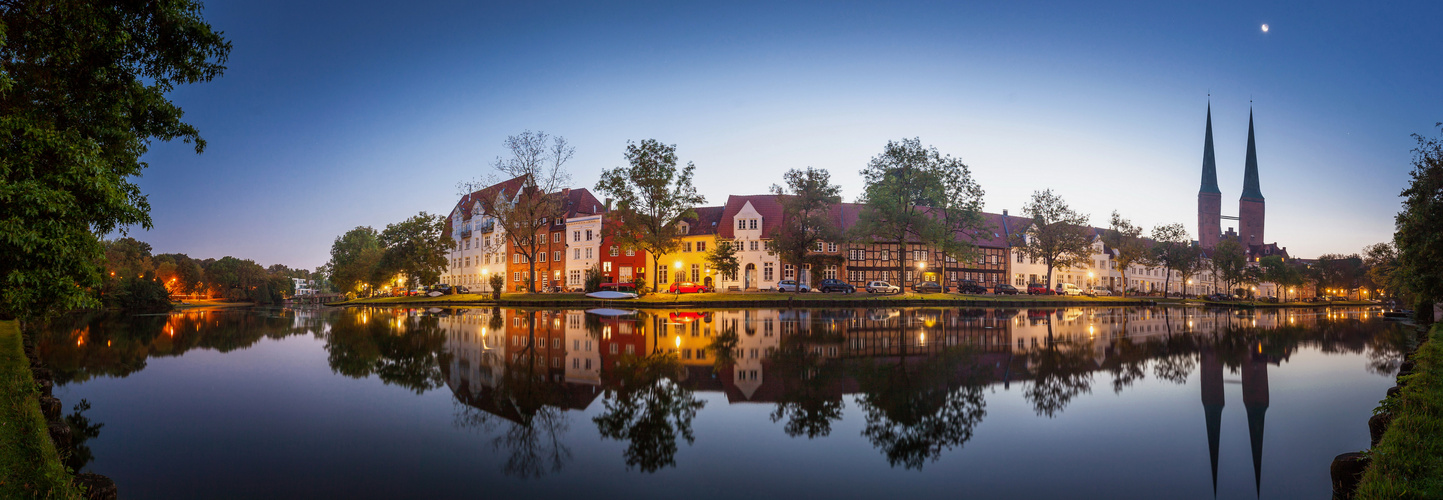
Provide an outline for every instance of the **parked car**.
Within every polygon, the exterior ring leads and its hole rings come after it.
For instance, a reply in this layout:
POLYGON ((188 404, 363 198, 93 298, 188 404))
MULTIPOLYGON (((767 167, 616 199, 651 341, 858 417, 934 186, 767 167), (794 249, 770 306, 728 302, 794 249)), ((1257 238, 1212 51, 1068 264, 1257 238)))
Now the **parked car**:
POLYGON ((959 293, 968 294, 986 294, 987 291, 986 287, 978 283, 974 280, 961 280, 959 283, 957 288, 959 293))
POLYGON ((900 293, 900 287, 893 285, 885 281, 869 281, 865 288, 868 293, 900 293))
POLYGON ((1072 283, 1063 283, 1058 285, 1057 295, 1078 296, 1083 294, 1083 290, 1072 283))
POLYGON ((925 281, 913 285, 914 292, 921 293, 941 293, 945 290, 939 283, 930 281, 925 281))
POLYGON ((669 292, 674 293, 699 293, 706 292, 707 288, 703 285, 693 282, 673 282, 669 288, 669 292))
POLYGON ((468 287, 461 285, 457 285, 453 287, 455 293, 460 294, 467 294, 471 293, 468 287))
POLYGON ((993 293, 999 295, 1018 295, 1021 291, 1012 285, 1005 283, 1000 283, 994 286, 993 293))
POLYGON ((1108 289, 1104 287, 1092 287, 1087 291, 1087 295, 1095 297, 1102 296, 1111 296, 1112 292, 1108 289))
POLYGON ((635 283, 629 282, 610 282, 606 283, 603 283, 599 285, 600 290, 607 291, 634 292, 636 291, 636 287, 635 283))
POLYGON ((1043 284, 1037 283, 1030 283, 1027 288, 1027 293, 1030 295, 1052 295, 1054 292, 1050 288, 1043 284))
POLYGON ((778 283, 777 290, 780 292, 807 292, 811 290, 807 285, 798 283, 796 280, 783 280, 778 283))
POLYGON ((855 286, 838 279, 823 279, 817 286, 817 290, 823 293, 839 292, 842 293, 854 293, 856 290, 855 286))

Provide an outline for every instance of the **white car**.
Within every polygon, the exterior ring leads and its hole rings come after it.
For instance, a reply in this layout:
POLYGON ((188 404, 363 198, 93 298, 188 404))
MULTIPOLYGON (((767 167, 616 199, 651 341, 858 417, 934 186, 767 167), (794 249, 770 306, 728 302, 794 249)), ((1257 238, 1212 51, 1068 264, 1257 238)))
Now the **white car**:
POLYGON ((1111 296, 1112 294, 1110 290, 1104 287, 1092 287, 1087 294, 1095 297, 1100 296, 1111 296))
POLYGON ((777 288, 778 292, 794 292, 798 291, 803 292, 809 292, 810 290, 808 286, 804 284, 800 284, 795 280, 783 280, 778 283, 777 288))
POLYGON ((901 288, 884 281, 872 281, 867 284, 865 288, 868 293, 900 293, 901 288))
POLYGON ((1082 295, 1083 293, 1082 289, 1071 283, 1064 283, 1059 285, 1058 293, 1059 295, 1074 296, 1082 295))

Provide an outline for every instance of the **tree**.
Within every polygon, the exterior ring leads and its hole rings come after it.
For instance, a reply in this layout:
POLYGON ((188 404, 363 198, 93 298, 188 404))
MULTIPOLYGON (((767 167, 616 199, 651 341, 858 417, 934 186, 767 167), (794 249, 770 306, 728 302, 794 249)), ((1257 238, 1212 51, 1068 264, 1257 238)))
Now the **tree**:
POLYGON ((206 145, 196 128, 181 121, 182 111, 166 98, 176 85, 206 82, 222 74, 231 45, 203 20, 199 3, 188 0, 165 2, 90 2, 70 0, 47 2, 4 2, 0 7, 0 133, 0 236, 0 316, 32 317, 99 304, 91 291, 102 284, 102 246, 98 237, 135 226, 151 228, 148 199, 133 181, 147 165, 141 160, 152 140, 183 139, 201 153, 206 145))
POLYGON ((1010 244, 1031 258, 1043 261, 1047 268, 1046 279, 1051 287, 1053 270, 1062 267, 1069 267, 1090 261, 1092 230, 1087 226, 1089 217, 1072 210, 1063 199, 1049 190, 1034 192, 1031 202, 1023 206, 1023 213, 1032 220, 1026 231, 1015 234, 1010 244))
POLYGON ((1122 282, 1121 295, 1126 296, 1129 269, 1134 265, 1148 265, 1151 254, 1149 249, 1141 238, 1142 228, 1132 224, 1115 210, 1111 216, 1111 221, 1109 229, 1103 233, 1103 242, 1113 250, 1113 260, 1121 275, 1122 282))
POLYGON ((616 200, 617 208, 608 215, 619 224, 606 225, 604 230, 615 242, 651 253, 653 261, 652 289, 656 288, 659 272, 657 267, 665 255, 675 252, 680 245, 682 236, 678 222, 684 218, 697 218, 693 207, 706 201, 697 191, 692 183, 695 167, 690 161, 682 168, 677 168, 676 146, 664 144, 654 139, 647 139, 637 143, 628 142, 625 155, 629 166, 604 170, 597 185, 597 190, 616 200))
POLYGON ((628 442, 625 457, 628 468, 635 466, 644 472, 654 472, 664 467, 674 466, 679 436, 689 444, 693 442, 692 422, 696 414, 707 403, 696 398, 692 390, 679 383, 682 373, 682 366, 674 354, 656 354, 647 356, 623 356, 613 371, 615 390, 607 389, 603 403, 602 413, 592 418, 602 438, 628 442))
POLYGON ((1396 249, 1391 242, 1383 242, 1365 247, 1364 252, 1364 265, 1367 270, 1367 277, 1373 286, 1383 290, 1387 294, 1396 296, 1401 289, 1400 273, 1397 272, 1399 264, 1396 249))
POLYGON ((1184 287, 1183 297, 1186 299, 1188 292, 1186 287, 1190 284, 1195 276, 1205 270, 1207 263, 1199 246, 1189 244, 1179 251, 1173 264, 1175 270, 1178 272, 1180 281, 1184 287))
POLYGON ((737 249, 732 241, 723 241, 719 240, 712 250, 708 252, 705 258, 710 268, 719 273, 725 280, 734 281, 740 268, 740 264, 737 255, 737 249))
POLYGON ((1242 280, 1244 271, 1247 266, 1246 257, 1242 246, 1233 236, 1222 239, 1214 248, 1211 260, 1211 265, 1215 278, 1222 280, 1229 295, 1234 293, 1233 286, 1242 280))
POLYGON ((1165 270, 1164 297, 1165 299, 1168 295, 1172 273, 1190 257, 1191 243, 1185 226, 1179 223, 1154 227, 1152 235, 1155 242, 1153 262, 1165 270))
POLYGON ((375 286, 379 283, 376 272, 384 251, 379 234, 373 229, 367 226, 361 226, 351 230, 336 239, 331 250, 331 258, 327 265, 331 272, 331 280, 342 292, 353 292, 365 284, 369 287, 368 292, 374 291, 375 286))
MULTIPOLYGON (((1397 248, 1398 266, 1404 288, 1417 299, 1416 311, 1432 310, 1432 304, 1443 298, 1443 134, 1438 138, 1426 139, 1414 133, 1417 146, 1413 151, 1413 169, 1410 173, 1412 180, 1408 188, 1399 193, 1404 198, 1403 209, 1396 215, 1394 242, 1397 248)), ((1437 123, 1438 128, 1443 132, 1443 123, 1437 123)))
MULTIPOLYGON (((830 208, 841 201, 840 186, 831 183, 827 170, 808 167, 806 170, 792 169, 783 174, 787 186, 773 185, 770 190, 778 197, 784 211, 779 230, 773 233, 767 243, 768 249, 777 254, 782 264, 795 266, 799 278, 805 264, 818 270, 823 264, 835 260, 813 252, 821 241, 836 241, 841 237, 838 228, 827 218, 830 208)), ((800 287, 796 287, 793 292, 800 293, 800 287)))
POLYGON ((938 251, 959 261, 971 259, 976 248, 968 241, 958 238, 959 234, 971 235, 982 228, 981 207, 982 189, 972 180, 968 167, 958 159, 942 154, 934 147, 922 147, 919 137, 888 142, 882 154, 875 156, 861 172, 866 182, 860 202, 863 206, 849 239, 856 241, 877 241, 897 244, 898 250, 898 280, 906 274, 908 242, 915 241, 933 245, 938 251))
POLYGON ((1281 256, 1271 255, 1259 259, 1258 268, 1260 271, 1260 281, 1274 283, 1276 287, 1285 290, 1287 285, 1290 281, 1290 275, 1293 269, 1284 260, 1281 256))
POLYGON ((563 137, 528 131, 506 138, 504 145, 511 155, 507 158, 498 157, 493 164, 494 173, 484 181, 463 182, 459 185, 462 195, 476 193, 484 211, 503 230, 512 250, 524 258, 529 266, 526 284, 528 290, 535 292, 537 255, 546 251, 548 228, 565 221, 566 201, 559 192, 570 185, 570 176, 564 167, 574 154, 574 149, 563 137), (520 180, 516 189, 510 192, 503 189, 482 189, 483 186, 520 180))
POLYGON ((439 280, 440 274, 448 265, 447 254, 452 246, 452 240, 444 233, 445 223, 445 216, 428 214, 424 211, 402 222, 388 225, 380 235, 380 241, 385 247, 382 258, 382 267, 400 272, 406 276, 408 289, 435 283, 439 280))

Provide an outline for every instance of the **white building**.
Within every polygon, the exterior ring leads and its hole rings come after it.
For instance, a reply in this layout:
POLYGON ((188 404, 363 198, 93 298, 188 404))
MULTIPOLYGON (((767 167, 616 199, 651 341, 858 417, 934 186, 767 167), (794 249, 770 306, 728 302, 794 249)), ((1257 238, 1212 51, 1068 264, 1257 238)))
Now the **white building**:
POLYGON ((446 229, 453 241, 453 247, 448 256, 449 264, 441 279, 445 283, 465 286, 477 293, 490 292, 488 277, 493 274, 506 274, 509 245, 504 230, 494 218, 484 213, 482 200, 494 193, 503 198, 508 197, 514 198, 522 186, 522 178, 516 178, 485 188, 462 197, 450 213, 446 229))
POLYGON ((567 250, 570 254, 565 262, 566 276, 566 287, 574 289, 583 288, 587 269, 599 268, 602 237, 601 233, 603 214, 582 214, 566 219, 567 235, 567 250))
POLYGON ((737 289, 745 291, 764 290, 774 290, 781 279, 782 266, 779 257, 767 249, 767 241, 782 221, 782 208, 775 195, 754 195, 750 196, 729 196, 719 226, 719 241, 727 241, 737 247, 738 273, 734 280, 728 280, 724 276, 720 281, 719 290, 737 289))

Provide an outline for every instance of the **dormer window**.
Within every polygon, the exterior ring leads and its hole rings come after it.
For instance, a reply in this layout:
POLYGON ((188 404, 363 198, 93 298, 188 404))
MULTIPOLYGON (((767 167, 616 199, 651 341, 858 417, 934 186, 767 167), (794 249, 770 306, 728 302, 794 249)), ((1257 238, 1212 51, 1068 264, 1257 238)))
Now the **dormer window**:
POLYGON ((737 229, 741 230, 745 230, 746 228, 746 220, 742 219, 738 219, 737 221, 738 225, 737 224, 737 229))
POLYGON ((756 219, 750 219, 749 222, 749 229, 750 229, 754 230, 758 228, 758 220, 756 219))

